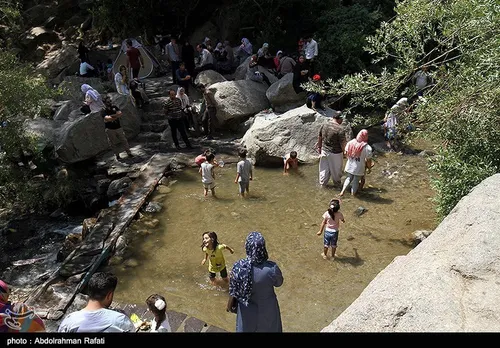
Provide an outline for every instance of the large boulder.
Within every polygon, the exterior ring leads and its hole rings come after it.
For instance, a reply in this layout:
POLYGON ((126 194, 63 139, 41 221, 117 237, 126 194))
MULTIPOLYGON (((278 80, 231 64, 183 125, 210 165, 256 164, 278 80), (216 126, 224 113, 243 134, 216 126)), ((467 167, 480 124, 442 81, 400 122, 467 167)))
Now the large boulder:
POLYGON ((495 174, 477 185, 467 196, 463 197, 451 212, 430 235, 405 256, 398 256, 370 283, 356 300, 329 325, 322 330, 323 332, 500 332, 500 261, 500 235, 497 230, 500 223, 500 192, 498 188, 500 184, 500 174, 495 174))
MULTIPOLYGON (((109 149, 109 145, 106 136, 103 118, 100 112, 80 116, 75 119, 71 119, 63 124, 59 130, 56 142, 56 152, 58 157, 63 161, 69 163, 73 163, 85 160, 93 157, 100 153, 109 149)), ((114 103, 119 107, 123 114, 120 121, 125 134, 128 139, 134 138, 140 132, 140 117, 137 110, 132 104, 128 97, 114 93, 110 95, 114 103)))
POLYGON ((293 73, 288 73, 276 82, 271 85, 266 91, 266 95, 272 106, 275 112, 282 113, 300 106, 304 104, 306 99, 306 93, 302 92, 298 94, 295 91, 293 87, 293 73))
POLYGON ((76 47, 64 41, 63 40, 62 46, 60 49, 49 52, 46 57, 41 63, 37 65, 36 69, 40 72, 44 73, 50 79, 56 78, 59 74, 73 63, 78 60, 78 56, 76 47))
POLYGON ((36 138, 38 150, 42 150, 45 148, 53 148, 56 135, 57 124, 52 120, 40 117, 35 119, 27 119, 24 124, 26 132, 36 138))
POLYGON ((69 100, 63 101, 61 106, 56 110, 54 115, 53 117, 54 121, 63 122, 68 121, 72 112, 79 109, 82 105, 83 97, 81 101, 73 100, 69 100))
POLYGON ((34 27, 27 31, 24 35, 21 41, 22 45, 24 46, 26 50, 35 50, 39 46, 46 44, 52 44, 56 43, 60 41, 59 37, 57 33, 49 29, 42 27, 34 27))
POLYGON ((236 68, 234 75, 233 73, 233 76, 234 80, 242 80, 246 79, 248 68, 251 58, 251 56, 247 58, 236 68))
POLYGON ((56 13, 55 9, 53 6, 38 4, 24 11, 23 16, 31 26, 38 26, 42 25, 45 21, 56 13))
POLYGON ((232 119, 242 119, 253 115, 261 111, 270 107, 269 101, 266 96, 267 85, 262 83, 248 80, 242 80, 240 81, 230 81, 217 83, 210 86, 209 90, 213 93, 216 104, 217 112, 217 119, 221 125, 232 119))
POLYGON ((59 86, 61 93, 58 97, 61 100, 81 100, 83 103, 84 95, 81 89, 82 84, 88 84, 100 93, 105 93, 109 90, 107 86, 102 82, 100 78, 92 77, 70 76, 66 76, 59 86))
POLYGON ((213 70, 207 70, 200 72, 196 77, 194 82, 196 86, 197 85, 201 83, 207 87, 215 83, 228 81, 227 80, 226 78, 225 78, 219 73, 213 70))
POLYGON ((274 113, 263 113, 256 115, 250 128, 245 134, 242 139, 241 144, 247 148, 249 156, 253 158, 256 165, 266 166, 282 164, 282 157, 287 153, 293 150, 297 151, 299 160, 309 163, 315 163, 319 158, 314 146, 317 141, 320 127, 324 124, 331 121, 331 116, 334 110, 328 109, 328 115, 318 113, 306 106, 303 106, 279 115, 274 113))

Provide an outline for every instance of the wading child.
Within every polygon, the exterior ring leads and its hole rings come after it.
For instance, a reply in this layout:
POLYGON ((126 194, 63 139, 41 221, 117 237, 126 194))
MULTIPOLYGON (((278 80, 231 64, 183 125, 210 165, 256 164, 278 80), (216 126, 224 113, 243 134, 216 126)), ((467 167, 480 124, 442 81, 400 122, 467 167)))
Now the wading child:
POLYGON ((327 254, 329 247, 331 248, 331 254, 332 258, 334 258, 337 246, 338 237, 339 231, 339 227, 340 221, 345 222, 343 214, 339 211, 340 207, 340 201, 336 199, 331 199, 328 210, 322 216, 323 220, 321 224, 320 229, 317 233, 318 236, 324 232, 324 249, 321 254, 324 259, 328 259, 327 254))
POLYGON ((215 186, 216 188, 215 181, 214 168, 216 165, 214 162, 215 157, 213 153, 209 153, 206 157, 206 162, 201 163, 199 171, 201 175, 202 181, 204 188, 204 196, 208 196, 208 190, 210 189, 213 197, 215 194, 215 186))
POLYGON ((298 168, 298 162, 297 153, 296 151, 292 151, 284 157, 284 170, 283 175, 288 175, 290 169, 296 171, 298 168))
POLYGON ((253 176, 252 163, 246 158, 247 154, 247 149, 240 149, 238 154, 239 154, 240 161, 237 164, 237 172, 236 177, 234 182, 239 184, 239 193, 241 197, 245 197, 245 191, 247 195, 249 192, 249 181, 253 180, 253 176))
POLYGON ((228 246, 224 244, 220 244, 218 241, 217 234, 214 232, 207 232, 202 233, 202 251, 205 252, 205 256, 200 265, 204 265, 208 258, 209 262, 208 268, 209 272, 209 278, 212 284, 215 285, 216 279, 216 273, 220 273, 221 277, 226 284, 229 280, 228 277, 228 273, 226 267, 225 259, 223 254, 223 250, 227 249, 232 255, 234 252, 234 250, 228 246))

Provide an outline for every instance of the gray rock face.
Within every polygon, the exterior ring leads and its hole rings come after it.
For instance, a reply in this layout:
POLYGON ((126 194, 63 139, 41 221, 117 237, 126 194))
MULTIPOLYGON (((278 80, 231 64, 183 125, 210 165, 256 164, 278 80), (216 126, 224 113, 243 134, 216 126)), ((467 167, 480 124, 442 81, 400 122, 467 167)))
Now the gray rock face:
POLYGON ((217 111, 217 119, 222 124, 231 119, 238 119, 250 116, 270 107, 269 101, 266 96, 267 85, 262 83, 248 80, 243 80, 239 81, 230 81, 217 83, 210 86, 209 89, 214 95, 217 111))
POLYGON ((106 92, 106 89, 100 78, 90 77, 70 76, 66 76, 59 86, 63 94, 59 97, 63 100, 71 99, 72 100, 80 100, 83 102, 84 98, 84 94, 81 90, 81 84, 88 84, 100 93, 102 94, 106 92))
POLYGON ((62 103, 62 104, 56 111, 53 118, 56 121, 67 121, 70 119, 70 115, 72 111, 77 110, 81 107, 82 104, 83 103, 75 100, 67 100, 62 103))
POLYGON ((227 79, 217 72, 213 70, 206 70, 201 72, 196 76, 195 81, 195 85, 202 84, 208 87, 209 86, 215 83, 228 81, 227 80, 227 79))
POLYGON ((500 303, 498 299, 500 295, 500 236, 499 232, 500 218, 500 174, 495 174, 476 186, 468 195, 463 198, 433 232, 405 256, 396 257, 393 262, 380 272, 355 301, 328 326, 321 331, 323 332, 500 332, 500 303))
MULTIPOLYGON (((68 163, 73 163, 88 159, 108 149, 109 145, 105 131, 104 122, 101 113, 92 113, 87 115, 82 115, 73 120, 70 116, 70 121, 65 122, 58 131, 58 135, 56 141, 56 153, 61 160, 68 163)), ((113 101, 120 109, 123 115, 120 122, 127 138, 128 139, 134 138, 140 132, 140 118, 137 110, 127 97, 114 93, 110 94, 113 101)), ((75 110, 74 112, 79 113, 75 110)))
POLYGON ((251 59, 251 56, 250 56, 237 67, 234 74, 233 75, 234 80, 243 80, 246 78, 248 69, 248 66, 251 59))
POLYGON ((64 70, 77 60, 77 49, 72 45, 63 42, 62 46, 59 50, 55 50, 47 54, 46 59, 36 66, 37 70, 46 74, 49 79, 55 78, 64 70))
POLYGON ((276 82, 271 85, 267 90, 266 95, 272 106, 274 111, 281 113, 285 112, 305 104, 306 98, 306 93, 304 92, 297 94, 293 88, 293 73, 289 73, 284 76, 276 82))
POLYGON ((246 146, 250 157, 254 159, 256 165, 272 165, 282 163, 282 157, 286 154, 293 150, 297 151, 298 157, 301 161, 312 163, 316 162, 319 158, 314 146, 317 141, 320 127, 332 119, 309 109, 306 105, 279 115, 272 113, 264 114, 262 113, 255 116, 253 123, 242 139, 242 145, 246 146))

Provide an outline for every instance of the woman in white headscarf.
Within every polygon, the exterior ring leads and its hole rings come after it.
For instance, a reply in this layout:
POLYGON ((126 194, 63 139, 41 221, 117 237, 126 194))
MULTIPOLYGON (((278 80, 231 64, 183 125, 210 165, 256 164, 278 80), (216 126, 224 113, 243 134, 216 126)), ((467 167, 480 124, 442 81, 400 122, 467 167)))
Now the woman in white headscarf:
POLYGON ((189 99, 189 97, 185 92, 185 91, 184 87, 178 87, 176 96, 181 102, 181 109, 183 113, 183 120, 187 131, 190 127, 194 127, 193 113, 191 109, 191 103, 189 99))
POLYGON ((86 114, 103 110, 105 106, 104 105, 101 95, 93 88, 87 84, 83 84, 81 87, 81 91, 85 94, 84 103, 85 104, 81 109, 82 112, 86 114))

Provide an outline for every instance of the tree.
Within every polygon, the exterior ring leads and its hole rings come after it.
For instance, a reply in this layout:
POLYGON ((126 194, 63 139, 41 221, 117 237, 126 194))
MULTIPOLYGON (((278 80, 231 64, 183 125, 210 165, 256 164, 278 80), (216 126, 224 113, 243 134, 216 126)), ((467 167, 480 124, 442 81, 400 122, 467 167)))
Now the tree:
POLYGON ((460 199, 485 178, 500 171, 500 148, 499 103, 500 87, 498 83, 498 71, 500 71, 499 18, 500 6, 496 0, 462 0, 448 1, 413 0, 398 2, 394 19, 389 22, 383 22, 375 35, 368 37, 366 50, 373 56, 373 62, 384 68, 380 74, 365 71, 347 76, 337 81, 327 80, 329 94, 351 96, 352 107, 385 108, 400 96, 405 95, 413 99, 416 91, 411 82, 415 72, 425 66, 429 67, 434 82, 412 114, 413 122, 422 126, 423 134, 439 142, 438 155, 430 161, 433 185, 436 190, 437 211, 441 217, 447 215, 460 199))

